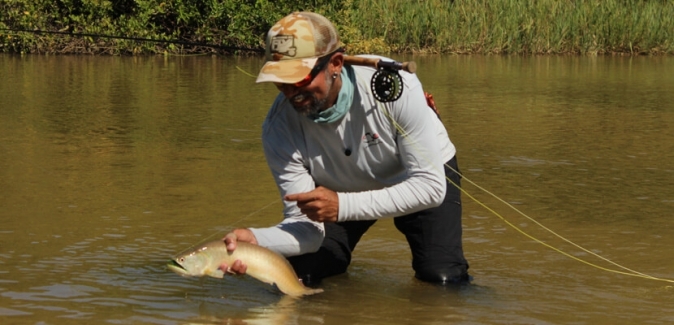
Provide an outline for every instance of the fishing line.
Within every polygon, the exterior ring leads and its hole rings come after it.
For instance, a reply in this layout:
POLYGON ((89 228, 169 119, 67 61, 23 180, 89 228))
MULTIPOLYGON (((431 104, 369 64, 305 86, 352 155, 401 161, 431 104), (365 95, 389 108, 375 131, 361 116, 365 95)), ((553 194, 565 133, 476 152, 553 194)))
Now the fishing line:
POLYGON ((245 216, 233 222, 228 225, 230 227, 262 211, 266 209, 270 206, 274 204, 279 202, 280 201, 276 199, 257 210, 252 212, 245 216))
POLYGON ((235 68, 246 75, 253 78, 257 78, 258 77, 246 71, 242 68, 237 65, 235 65, 235 68))
MULTIPOLYGON (((244 216, 225 226, 226 227, 231 227, 249 218, 254 215, 259 213, 276 203, 278 203, 278 200, 274 200, 256 210, 244 216)), ((6 143, 6 139, 2 139, 0 142, 0 147, 5 153, 9 153, 14 155, 18 157, 23 157, 16 152, 16 151, 11 149, 6 143)), ((50 171, 43 167, 33 162, 28 161, 24 160, 23 162, 29 165, 42 171, 46 175, 51 175, 50 171)), ((206 237, 207 239, 210 238, 224 231, 220 230, 206 237)), ((127 207, 132 207, 129 205, 124 205, 127 207)))
MULTIPOLYGON (((591 251, 575 243, 550 229, 491 192, 485 189, 474 182, 467 178, 461 173, 450 166, 446 164, 444 165, 465 180, 482 191, 493 197, 535 224, 556 237, 570 244, 579 249, 611 264, 625 271, 621 271, 604 267, 572 255, 541 240, 519 228, 500 214, 476 198, 463 188, 447 177, 445 177, 451 184, 459 189, 464 194, 484 208, 496 216, 512 228, 526 237, 557 252, 574 260, 601 270, 618 274, 665 282, 674 283, 674 280, 656 277, 633 270, 591 251)), ((386 108, 380 110, 389 118, 396 129, 403 137, 407 137, 409 133, 393 118, 386 108)), ((418 145, 416 142, 412 145, 418 145)))
POLYGON ((548 232, 562 240, 585 252, 590 254, 628 272, 624 272, 603 267, 577 257, 572 255, 545 242, 527 233, 507 220, 501 215, 473 196, 460 186, 454 183, 451 179, 447 178, 454 186, 458 188, 466 195, 474 201, 495 215, 515 230, 527 237, 557 252, 577 261, 602 270, 619 274, 639 277, 649 279, 674 283, 674 280, 654 277, 628 268, 597 254, 575 243, 550 229, 497 196, 489 191, 483 188, 467 178, 451 167, 446 165, 448 167, 474 186, 493 197, 548 232))
MULTIPOLYGON (((235 225, 241 222, 254 215, 259 213, 274 204, 279 202, 279 200, 275 199, 257 210, 252 212, 237 220, 224 226, 226 228, 231 228, 235 225)), ((229 233, 231 230, 217 230, 217 231, 207 236, 195 243, 188 247, 188 249, 194 247, 199 244, 211 238, 213 238, 217 235, 223 233, 229 233)))

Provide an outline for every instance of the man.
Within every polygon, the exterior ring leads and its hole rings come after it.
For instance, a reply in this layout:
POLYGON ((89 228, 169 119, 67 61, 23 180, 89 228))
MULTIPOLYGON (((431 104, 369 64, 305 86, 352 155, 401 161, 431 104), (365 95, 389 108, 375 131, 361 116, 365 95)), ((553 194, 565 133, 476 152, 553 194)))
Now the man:
MULTIPOLYGON (((272 82, 280 91, 264 122, 262 139, 267 160, 284 202, 284 220, 273 228, 237 229, 224 238, 229 250, 235 250, 237 240, 265 246, 286 256, 306 285, 315 284, 325 277, 345 272, 351 260, 351 254, 364 232, 378 219, 393 217, 395 225, 406 237, 412 251, 415 276, 423 281, 443 283, 464 283, 469 281, 468 264, 463 255, 461 240, 461 210, 458 169, 453 146, 442 123, 428 106, 421 84, 415 75, 401 71, 404 86, 402 96, 396 101, 383 103, 376 100, 369 85, 376 68, 345 64, 336 29, 324 16, 308 12, 296 12, 282 19, 271 28, 266 39, 266 61, 256 82, 272 82)), ((240 260, 220 267, 233 273, 245 273, 246 267, 240 260)))

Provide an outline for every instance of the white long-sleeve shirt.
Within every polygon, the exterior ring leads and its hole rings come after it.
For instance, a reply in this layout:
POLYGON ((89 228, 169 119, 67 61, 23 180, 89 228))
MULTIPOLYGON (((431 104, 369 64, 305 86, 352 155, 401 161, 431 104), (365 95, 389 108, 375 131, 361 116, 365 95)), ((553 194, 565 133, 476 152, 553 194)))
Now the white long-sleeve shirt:
MULTIPOLYGON (((279 94, 272 106, 263 125, 262 137, 266 158, 281 195, 309 192, 319 185, 337 192, 339 200, 338 221, 368 220, 405 215, 439 205, 445 197, 446 185, 443 164, 455 155, 455 148, 441 122, 427 104, 421 84, 416 75, 401 71, 404 87, 402 96, 394 102, 382 103, 375 99, 370 88, 370 80, 376 69, 368 67, 352 66, 355 73, 354 97, 351 107, 342 119, 332 123, 318 123, 297 113, 283 94, 279 94)), ((284 220, 273 228, 251 228, 259 244, 287 256, 300 255, 318 250, 324 237, 324 224, 309 220, 293 202, 284 201, 284 220)))

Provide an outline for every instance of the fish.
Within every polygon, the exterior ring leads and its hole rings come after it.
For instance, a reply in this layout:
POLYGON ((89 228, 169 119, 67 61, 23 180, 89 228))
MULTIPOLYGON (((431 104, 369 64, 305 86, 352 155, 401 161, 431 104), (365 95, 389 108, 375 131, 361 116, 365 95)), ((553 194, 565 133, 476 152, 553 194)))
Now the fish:
POLYGON ((244 242, 237 242, 237 248, 233 251, 228 251, 223 240, 216 240, 194 246, 174 256, 167 265, 168 269, 184 277, 195 277, 208 276, 216 278, 224 278, 224 272, 218 268, 223 263, 231 265, 237 260, 241 260, 247 267, 246 274, 264 283, 271 284, 284 294, 297 297, 324 292, 319 288, 311 288, 304 286, 286 258, 279 254, 265 247, 244 242))

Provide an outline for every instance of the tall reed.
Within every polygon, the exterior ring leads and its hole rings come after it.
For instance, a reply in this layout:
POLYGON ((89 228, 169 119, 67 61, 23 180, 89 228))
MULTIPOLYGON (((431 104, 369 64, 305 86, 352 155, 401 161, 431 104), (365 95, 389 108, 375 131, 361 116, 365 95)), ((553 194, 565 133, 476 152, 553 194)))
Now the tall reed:
POLYGON ((674 1, 664 0, 495 0, 361 0, 354 1, 355 9, 350 11, 349 21, 356 25, 365 39, 383 38, 392 51, 418 51, 472 53, 607 53, 617 52, 640 53, 674 53, 674 1))

